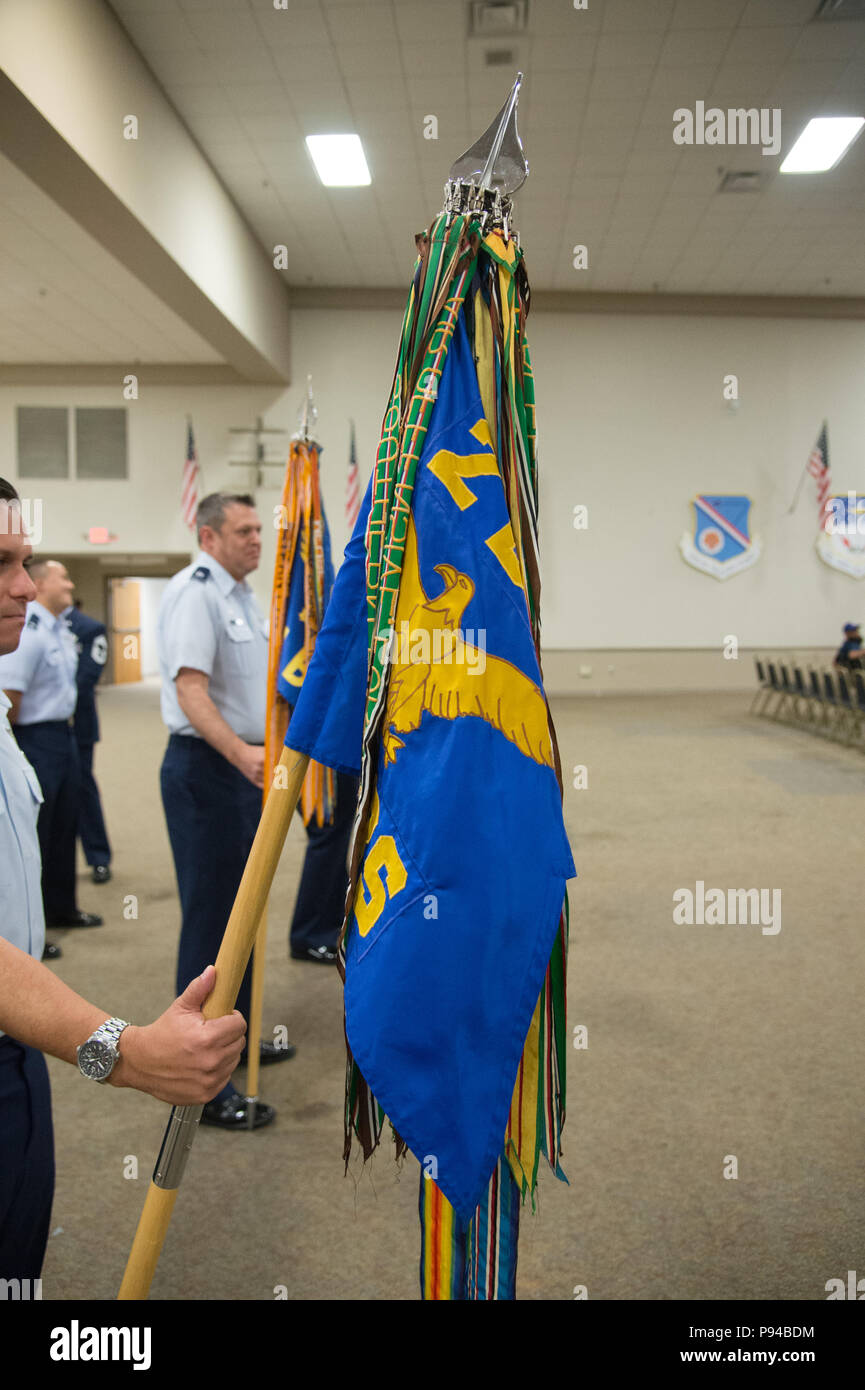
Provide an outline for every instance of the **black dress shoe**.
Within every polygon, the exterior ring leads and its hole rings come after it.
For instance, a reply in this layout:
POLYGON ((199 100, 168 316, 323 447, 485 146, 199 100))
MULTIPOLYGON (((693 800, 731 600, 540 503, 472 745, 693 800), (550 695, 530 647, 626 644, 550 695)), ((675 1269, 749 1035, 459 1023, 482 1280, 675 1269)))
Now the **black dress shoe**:
POLYGON ((42 956, 42 961, 47 961, 59 959, 62 955, 61 948, 55 944, 46 942, 44 948, 42 956))
POLYGON ((103 918, 97 915, 77 910, 73 913, 52 917, 47 920, 46 925, 55 928, 90 927, 97 927, 103 925, 103 918))
POLYGON ((97 884, 101 884, 110 881, 112 876, 110 867, 107 865, 95 865, 92 870, 92 881, 97 884))
MULTIPOLYGON (((296 1052, 296 1046, 290 1043, 280 1046, 267 1041, 262 1041, 260 1045, 259 1062, 261 1066, 273 1064, 293 1057, 296 1052)), ((248 1061, 248 1050, 245 1046, 241 1054, 239 1066, 246 1066, 248 1061)))
MULTIPOLYGON (((231 1097, 209 1102, 202 1108, 201 1123, 231 1130, 244 1130, 249 1128, 249 1107, 245 1099, 238 1093, 231 1097)), ((272 1106, 259 1101, 255 1106, 255 1114, 253 1128, 257 1129, 271 1123, 275 1118, 276 1112, 272 1106)))
POLYGON ((293 960, 310 961, 323 964, 335 964, 337 960, 337 950, 321 946, 307 948, 299 952, 292 950, 290 953, 293 960))

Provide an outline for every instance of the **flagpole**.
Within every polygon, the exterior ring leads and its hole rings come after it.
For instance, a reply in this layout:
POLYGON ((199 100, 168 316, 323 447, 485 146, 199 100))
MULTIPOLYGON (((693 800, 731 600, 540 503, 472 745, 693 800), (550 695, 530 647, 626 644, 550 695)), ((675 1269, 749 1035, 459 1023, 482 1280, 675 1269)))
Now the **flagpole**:
MULTIPOLYGON (((308 757, 286 746, 282 752, 215 964, 217 981, 202 1010, 206 1019, 218 1017, 232 1012, 265 906, 308 764, 308 757)), ((202 1106, 173 1106, 117 1299, 125 1301, 147 1299, 202 1110, 202 1106)))
POLYGON ((247 1093, 245 1097, 247 1108, 247 1128, 254 1129, 258 1098, 260 1062, 261 1023, 263 1007, 264 973, 268 917, 266 903, 261 916, 253 948, 249 1022, 247 1038, 247 1093))
MULTIPOLYGON (((277 691, 277 675, 291 575, 284 573, 284 554, 278 545, 272 590, 268 674, 263 806, 266 802, 278 748, 284 741, 285 723, 280 723, 276 713, 277 691)), ((265 963, 268 920, 265 902, 253 949, 251 990, 247 1037, 247 1127, 253 1130, 255 1123, 259 1082, 265 963)), ((317 417, 312 395, 312 377, 308 374, 305 397, 300 412, 300 428, 294 438, 301 439, 309 446, 311 442, 309 432, 313 417, 317 417)), ((287 504, 291 464, 290 450, 283 489, 283 507, 287 504)))
MULTIPOLYGON (((786 515, 792 514, 797 506, 803 483, 806 475, 809 472, 810 456, 803 468, 792 503, 788 509, 786 515)), ((827 430, 829 424, 825 419, 822 424, 821 434, 818 438, 818 446, 823 432, 827 430)), ((818 529, 822 528, 821 527, 820 509, 818 505, 818 529)), ((815 453, 813 447, 811 453, 815 453)))
POLYGON ((801 475, 791 504, 787 511, 787 515, 792 514, 797 506, 802 486, 808 471, 808 463, 806 462, 801 475))

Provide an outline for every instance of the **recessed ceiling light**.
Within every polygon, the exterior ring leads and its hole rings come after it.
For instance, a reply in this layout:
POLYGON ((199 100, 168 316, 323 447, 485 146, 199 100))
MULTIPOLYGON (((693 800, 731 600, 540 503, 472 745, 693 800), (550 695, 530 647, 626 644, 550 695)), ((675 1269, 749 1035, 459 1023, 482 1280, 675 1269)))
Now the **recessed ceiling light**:
POLYGON ((833 168, 841 159, 865 123, 865 116, 849 117, 824 117, 812 118, 780 166, 780 172, 791 173, 822 172, 833 168))
POLYGON ((322 184, 329 187, 342 187, 370 185, 371 177, 360 137, 356 134, 325 134, 306 136, 306 144, 322 184))

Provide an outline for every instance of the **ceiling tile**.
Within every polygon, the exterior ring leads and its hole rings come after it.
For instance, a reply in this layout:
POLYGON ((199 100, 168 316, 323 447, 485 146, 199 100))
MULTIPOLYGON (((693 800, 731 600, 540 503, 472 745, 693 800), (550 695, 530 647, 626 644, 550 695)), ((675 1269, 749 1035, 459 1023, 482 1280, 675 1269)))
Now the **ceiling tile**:
POLYGON ((730 33, 725 30, 707 29, 709 30, 673 30, 666 35, 658 59, 659 65, 663 67, 684 68, 693 63, 709 65, 713 65, 722 61, 730 40, 730 33))
POLYGON ((319 133, 343 133, 351 131, 354 123, 349 104, 342 84, 310 84, 293 83, 288 86, 287 91, 295 116, 304 134, 319 133))
POLYGON ((779 25, 786 26, 804 24, 813 18, 816 9, 815 0, 749 0, 740 18, 740 24, 747 26, 779 25))
POLYGON ((205 11, 193 11, 186 14, 185 21, 188 28, 195 36, 202 51, 209 52, 227 49, 235 51, 249 49, 260 50, 263 46, 263 38, 250 10, 234 11, 222 11, 209 9, 205 11))
POLYGON ((271 57, 275 68, 287 88, 295 81, 307 84, 318 82, 334 85, 342 83, 342 76, 335 50, 329 45, 314 45, 310 44, 299 49, 284 47, 276 47, 271 50, 271 57))
MULTIPOLYGON (((393 43, 397 37, 393 6, 385 3, 376 3, 369 0, 362 5, 331 5, 327 11, 327 22, 332 41, 338 45, 352 44, 393 43)), ((427 34, 430 27, 428 19, 427 34)))
POLYGON ((129 11, 122 16, 121 22, 135 45, 145 54, 164 52, 177 53, 181 51, 188 53, 196 51, 200 46, 196 35, 184 15, 180 12, 147 11, 129 11))
MULTIPOLYGON (((594 70, 588 90, 590 100, 605 100, 626 98, 634 100, 646 95, 651 85, 655 71, 652 66, 641 68, 634 67, 618 69, 608 68, 594 70)), ((565 77, 562 81, 569 82, 571 78, 565 77)))
POLYGON ((614 35, 602 34, 598 41, 595 60, 596 67, 621 68, 631 66, 642 67, 649 63, 657 62, 663 43, 663 34, 654 32, 642 31, 614 35))
POLYGON ((255 19, 258 29, 269 48, 277 46, 299 47, 330 44, 331 38, 325 14, 321 7, 315 3, 305 5, 296 0, 291 0, 290 8, 275 10, 272 4, 256 4, 255 19))
POLYGON ((731 37, 724 56, 726 63, 739 62, 752 65, 758 62, 785 62, 793 55, 800 32, 799 28, 788 26, 786 27, 762 28, 755 27, 737 30, 731 37))
POLYGON ((532 70, 542 82, 544 72, 556 70, 563 70, 574 73, 585 70, 590 70, 594 65, 597 47, 597 37, 574 31, 554 38, 534 38, 532 42, 531 55, 532 70))
POLYGON ((676 0, 606 0, 603 9, 603 33, 627 33, 636 30, 665 30, 671 21, 676 0))
POLYGON ((406 85, 398 70, 394 75, 387 76, 358 78, 347 77, 345 85, 352 108, 355 112, 376 111, 400 112, 408 125, 406 109, 406 85))
POLYGON ((723 0, 723 4, 717 0, 677 0, 671 27, 678 29, 731 29, 736 26, 748 0, 723 0))
POLYGON ((540 36, 568 37, 575 35, 581 37, 595 34, 600 30, 602 5, 589 3, 587 9, 575 10, 572 4, 557 0, 531 0, 531 17, 530 24, 532 32, 540 36))
MULTIPOLYGON (((377 76, 385 78, 400 72, 400 50, 395 38, 388 42, 374 43, 336 44, 337 62, 344 77, 369 80, 377 76)), ((428 72, 436 70, 419 66, 415 70, 428 72)))
POLYGON ((460 42, 465 38, 467 31, 467 18, 465 9, 460 5, 445 4, 434 7, 420 0, 401 0, 394 8, 394 16, 399 39, 405 43, 423 43, 433 30, 439 39, 446 38, 452 42, 460 42))

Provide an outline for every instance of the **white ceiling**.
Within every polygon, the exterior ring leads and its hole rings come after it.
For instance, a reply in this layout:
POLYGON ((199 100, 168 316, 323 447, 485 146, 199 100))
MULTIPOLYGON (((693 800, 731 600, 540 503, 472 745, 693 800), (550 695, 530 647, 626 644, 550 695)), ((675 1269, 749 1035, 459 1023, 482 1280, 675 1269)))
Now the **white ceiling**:
POLYGON ((222 362, 220 356, 179 317, 9 161, 0 157, 0 362, 56 363, 151 362, 200 364, 222 362))
POLYGON ((731 293, 862 295, 865 291, 865 136, 836 170, 819 176, 778 176, 776 168, 805 121, 814 113, 865 114, 865 22, 810 23, 819 0, 594 0, 581 12, 568 0, 529 0, 528 33, 515 41, 467 39, 468 0, 288 0, 288 10, 275 10, 273 0, 111 0, 112 6, 266 248, 288 245, 287 281, 298 286, 406 286, 414 257, 413 237, 441 207, 441 189, 450 164, 490 121, 511 85, 512 68, 484 69, 484 50, 513 46, 525 78, 518 119, 532 174, 519 200, 517 220, 535 289, 731 293), (782 108, 783 153, 769 158, 753 147, 678 147, 672 142, 673 110, 701 99, 708 105, 782 108), (356 129, 367 150, 374 183, 364 190, 323 190, 304 151, 305 133, 356 129), (718 194, 719 168, 769 170, 769 185, 759 194, 718 194), (578 242, 589 247, 589 271, 574 271, 571 248, 578 242), (423 118, 432 113, 440 120, 438 141, 423 139, 423 118))

